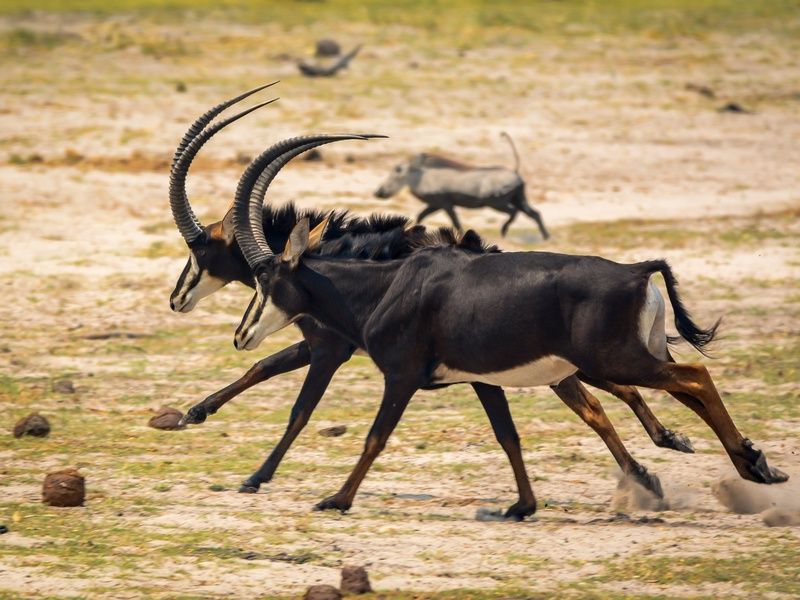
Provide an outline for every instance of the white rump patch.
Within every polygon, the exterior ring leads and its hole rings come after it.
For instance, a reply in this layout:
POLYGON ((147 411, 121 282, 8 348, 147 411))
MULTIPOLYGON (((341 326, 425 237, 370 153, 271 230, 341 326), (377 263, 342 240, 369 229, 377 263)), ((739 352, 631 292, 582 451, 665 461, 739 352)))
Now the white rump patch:
POLYGON ((639 337, 652 355, 662 360, 667 360, 667 340, 665 328, 665 301, 659 290, 653 282, 649 280, 645 300, 639 317, 639 337))
POLYGON ((518 387, 531 387, 557 384, 567 377, 578 371, 577 367, 561 357, 549 355, 526 364, 503 371, 477 374, 453 369, 444 364, 440 364, 433 373, 433 383, 445 383, 478 382, 501 386, 518 387))

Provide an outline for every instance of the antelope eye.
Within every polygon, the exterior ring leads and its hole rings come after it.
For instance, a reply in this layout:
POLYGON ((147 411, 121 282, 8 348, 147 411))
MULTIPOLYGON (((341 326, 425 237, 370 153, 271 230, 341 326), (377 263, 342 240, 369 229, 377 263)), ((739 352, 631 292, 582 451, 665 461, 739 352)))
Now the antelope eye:
POLYGON ((204 257, 206 253, 206 249, 204 248, 199 248, 196 252, 197 257, 204 257))

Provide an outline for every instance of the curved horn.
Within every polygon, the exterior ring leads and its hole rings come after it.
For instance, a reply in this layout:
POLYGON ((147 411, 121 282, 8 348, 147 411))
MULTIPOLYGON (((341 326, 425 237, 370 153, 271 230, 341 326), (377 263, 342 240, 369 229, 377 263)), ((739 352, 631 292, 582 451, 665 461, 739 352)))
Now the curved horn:
POLYGON ((257 92, 279 83, 279 80, 274 82, 257 87, 229 100, 223 102, 212 108, 195 120, 184 135, 179 144, 174 155, 172 163, 174 165, 180 157, 188 145, 205 127, 214 118, 229 107, 254 94, 257 92))
POLYGON ((173 217, 180 233, 181 233, 188 245, 204 234, 200 222, 194 214, 189 203, 185 188, 186 179, 190 165, 201 147, 214 135, 221 129, 261 107, 276 101, 278 98, 258 104, 213 125, 204 130, 192 140, 174 166, 170 178, 169 196, 173 217))
POLYGON ((302 136, 281 141, 275 144, 253 160, 240 179, 235 198, 233 220, 236 239, 251 269, 255 270, 257 265, 274 254, 267 242, 263 229, 262 206, 267 189, 279 170, 290 160, 303 152, 324 144, 351 139, 367 139, 387 136, 368 134, 362 135, 352 134, 332 135, 302 136), (258 196, 254 189, 258 185, 258 196))

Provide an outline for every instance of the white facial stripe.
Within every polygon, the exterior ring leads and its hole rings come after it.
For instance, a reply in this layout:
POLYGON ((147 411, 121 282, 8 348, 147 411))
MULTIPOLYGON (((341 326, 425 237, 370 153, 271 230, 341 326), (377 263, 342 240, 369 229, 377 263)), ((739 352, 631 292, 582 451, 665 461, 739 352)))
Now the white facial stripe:
POLYGON ((226 281, 209 275, 207 271, 201 271, 194 253, 191 253, 189 271, 183 281, 181 288, 176 296, 174 301, 176 309, 181 312, 188 312, 192 310, 200 300, 212 294, 226 285, 226 281))
POLYGON ((481 382, 500 386, 519 387, 530 387, 557 384, 567 377, 577 372, 577 367, 561 357, 550 355, 510 369, 496 372, 476 374, 454 369, 444 364, 439 365, 434 372, 432 382, 439 383, 481 382))
POLYGON ((236 334, 237 348, 247 350, 251 350, 259 346, 262 341, 269 335, 289 325, 295 320, 275 305, 270 296, 265 299, 261 284, 257 283, 255 300, 248 310, 240 327, 236 334))

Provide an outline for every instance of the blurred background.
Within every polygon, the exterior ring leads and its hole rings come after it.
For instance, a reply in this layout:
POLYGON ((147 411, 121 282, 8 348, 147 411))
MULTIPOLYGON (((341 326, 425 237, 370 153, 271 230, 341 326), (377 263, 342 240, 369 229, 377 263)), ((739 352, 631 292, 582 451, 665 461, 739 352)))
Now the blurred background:
MULTIPOLYGON (((666 426, 690 435, 698 453, 688 456, 653 447, 627 406, 597 392, 630 451, 663 480, 672 503, 653 526, 613 517, 643 509, 616 490, 612 459, 602 442, 546 389, 508 391, 540 506, 537 521, 514 526, 475 521, 477 507, 504 507, 514 501, 514 479, 470 387, 419 393, 346 516, 308 513, 313 503, 337 489, 360 452, 383 386, 370 360, 356 357, 339 371, 314 417, 263 494, 243 496, 235 491, 281 434, 306 370, 285 374, 241 395, 203 425, 175 433, 149 429, 146 421, 159 406, 186 408, 238 377, 256 360, 301 339, 294 329, 270 337, 255 354, 235 353, 231 337, 252 292, 233 284, 186 315, 170 312, 169 295, 188 254, 171 220, 167 197, 169 163, 177 143, 192 120, 214 104, 265 82, 282 81, 247 102, 282 98, 222 131, 199 154, 188 177, 191 203, 205 224, 223 218, 242 170, 256 154, 281 138, 302 134, 353 131, 386 134, 388 139, 325 146, 318 161, 294 160, 271 187, 271 202, 417 215, 425 206, 405 190, 387 201, 372 195, 394 166, 418 152, 436 152, 472 164, 514 166, 503 130, 515 140, 530 203, 540 211, 553 237, 544 242, 532 220, 519 216, 504 239, 498 233, 506 216, 489 209, 457 209, 461 222, 505 249, 598 254, 622 262, 667 257, 696 320, 704 326, 724 315, 722 337, 707 364, 735 420, 778 467, 800 478, 800 290, 800 184, 800 4, 795 0, 424 2, 133 0, 0 0, 0 429, 35 410, 49 417, 53 429, 47 439, 0 437, 0 521, 12 529, 0 539, 0 596, 295 596, 313 582, 336 583, 341 564, 366 564, 375 588, 398 597, 658 596, 800 594, 796 529, 767 529, 758 517, 737 515, 711 488, 733 471, 716 438, 693 414, 664 395, 645 391, 648 402, 666 426), (41 479, 51 469, 77 466, 88 480, 85 508, 57 510, 40 504, 41 479), (334 39, 345 53, 362 46, 346 67, 328 77, 307 77, 300 69, 328 70, 340 59, 316 55, 317 42, 334 39), (320 427, 348 425, 341 438, 319 437, 320 427)), ((699 360, 685 344, 676 350, 683 361, 699 360)), ((450 225, 441 211, 429 223, 450 225)))

